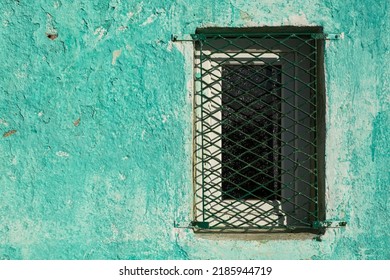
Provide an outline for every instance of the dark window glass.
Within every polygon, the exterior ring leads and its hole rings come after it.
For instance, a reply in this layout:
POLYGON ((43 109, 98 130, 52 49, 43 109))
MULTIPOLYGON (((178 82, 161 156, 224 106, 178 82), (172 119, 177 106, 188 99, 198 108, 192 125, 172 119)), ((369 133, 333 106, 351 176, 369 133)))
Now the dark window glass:
POLYGON ((222 199, 265 199, 269 200, 278 199, 281 191, 280 182, 280 166, 281 100, 281 92, 280 88, 281 74, 281 66, 247 65, 222 65, 222 72, 222 199))

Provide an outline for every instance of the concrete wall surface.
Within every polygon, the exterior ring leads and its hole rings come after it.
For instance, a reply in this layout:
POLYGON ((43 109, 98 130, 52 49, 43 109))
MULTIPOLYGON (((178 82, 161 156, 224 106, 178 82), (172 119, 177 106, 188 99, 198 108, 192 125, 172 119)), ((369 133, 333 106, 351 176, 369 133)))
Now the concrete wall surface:
POLYGON ((0 259, 390 259, 390 177, 389 166, 390 154, 389 57, 390 2, 386 0, 268 0, 258 1, 236 0, 143 0, 68 0, 1 0, 0 5, 0 259), (185 225, 191 221, 192 193, 192 54, 190 43, 172 43, 170 34, 190 34, 200 27, 257 27, 262 26, 323 26, 325 33, 344 33, 344 39, 325 42, 325 61, 327 106, 326 111, 326 214, 329 219, 348 221, 346 228, 328 229, 320 242, 309 238, 259 238, 252 236, 205 236, 194 234, 191 229, 177 228, 174 224, 185 225))

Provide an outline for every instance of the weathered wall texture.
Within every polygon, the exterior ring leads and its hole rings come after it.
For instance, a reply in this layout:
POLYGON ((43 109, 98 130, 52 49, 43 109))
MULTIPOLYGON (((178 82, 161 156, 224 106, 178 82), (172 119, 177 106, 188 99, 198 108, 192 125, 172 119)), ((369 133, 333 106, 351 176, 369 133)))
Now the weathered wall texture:
POLYGON ((0 6, 0 259, 214 259, 218 258, 241 259, 390 259, 390 206, 389 141, 390 137, 389 74, 389 12, 389 0, 301 0, 297 1, 279 0, 250 1, 244 0, 181 0, 175 1, 95 0, 52 1, 2 0, 0 6), (190 220, 191 202, 191 54, 185 44, 170 42, 171 34, 191 34, 197 27, 218 26, 236 26, 321 25, 327 33, 345 32, 345 40, 329 41, 326 46, 327 132, 326 162, 327 166, 327 218, 349 221, 346 229, 329 229, 320 242, 309 239, 294 240, 248 241, 198 237, 191 230, 173 228, 174 222, 185 223, 190 220))

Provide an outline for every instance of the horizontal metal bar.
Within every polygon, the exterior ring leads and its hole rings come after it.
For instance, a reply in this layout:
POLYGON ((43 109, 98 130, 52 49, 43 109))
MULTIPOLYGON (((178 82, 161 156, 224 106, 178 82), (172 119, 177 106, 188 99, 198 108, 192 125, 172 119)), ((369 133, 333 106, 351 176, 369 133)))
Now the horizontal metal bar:
POLYGON ((172 34, 171 37, 171 41, 176 42, 186 41, 190 41, 191 42, 195 40, 191 37, 191 35, 189 34, 172 34))
POLYGON ((232 36, 237 37, 241 36, 251 38, 255 37, 278 36, 309 36, 314 39, 337 40, 344 39, 345 37, 343 32, 341 33, 226 33, 220 34, 216 33, 200 34, 171 34, 171 40, 175 42, 186 41, 192 41, 207 40, 208 38, 212 38, 217 36, 222 38, 225 37, 230 37, 232 36))
POLYGON ((325 221, 317 221, 313 222, 313 228, 317 228, 315 229, 322 228, 337 228, 344 227, 348 224, 347 223, 346 221, 333 221, 327 220, 325 221))
POLYGON ((325 39, 328 40, 335 40, 344 39, 344 33, 329 33, 331 34, 326 34, 325 39))

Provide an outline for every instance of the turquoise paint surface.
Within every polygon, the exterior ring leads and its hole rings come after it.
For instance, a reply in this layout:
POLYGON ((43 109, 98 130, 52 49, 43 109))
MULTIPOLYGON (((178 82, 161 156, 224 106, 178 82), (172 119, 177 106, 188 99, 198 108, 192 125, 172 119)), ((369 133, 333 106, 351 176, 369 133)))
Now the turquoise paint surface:
POLYGON ((390 207, 389 141, 390 137, 389 74, 389 2, 385 0, 327 1, 248 1, 242 0, 208 1, 207 7, 201 0, 166 1, 122 1, 118 0, 82 1, 18 1, 4 0, 0 5, 0 259, 310 259, 390 259, 390 207), (186 229, 174 227, 174 223, 185 224, 191 220, 191 182, 191 51, 187 44, 170 42, 170 34, 191 34, 198 27, 235 26, 321 25, 329 33, 344 32, 345 39, 327 42, 325 59, 327 98, 327 141, 326 154, 327 218, 349 221, 346 229, 328 229, 321 243, 310 239, 255 241, 203 238, 186 229))

